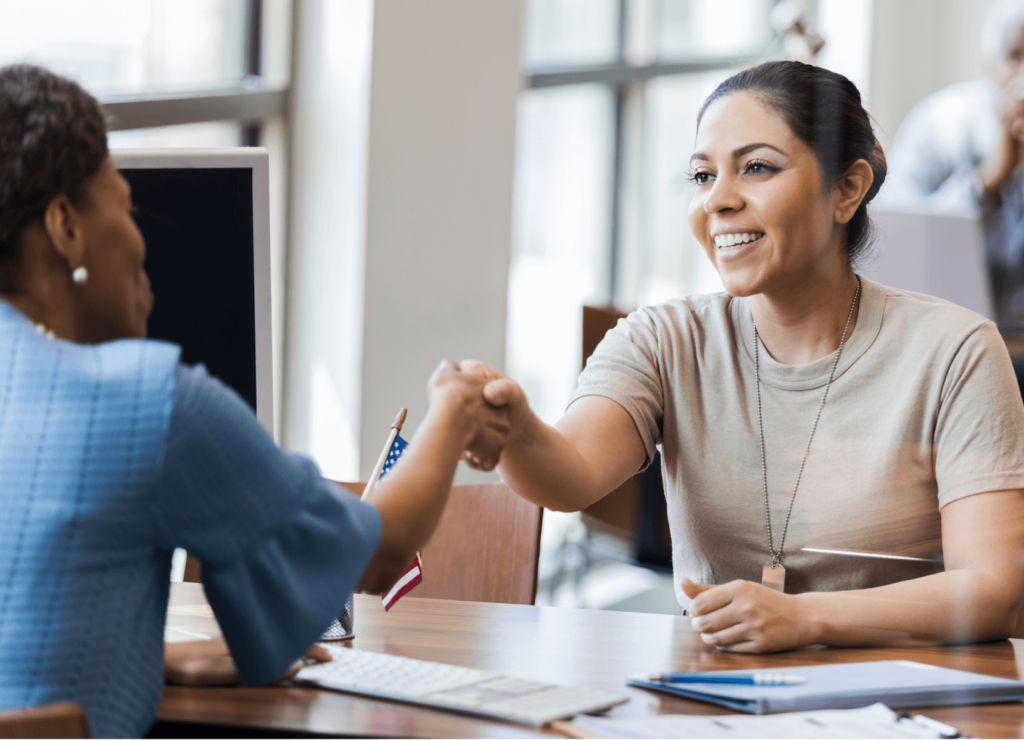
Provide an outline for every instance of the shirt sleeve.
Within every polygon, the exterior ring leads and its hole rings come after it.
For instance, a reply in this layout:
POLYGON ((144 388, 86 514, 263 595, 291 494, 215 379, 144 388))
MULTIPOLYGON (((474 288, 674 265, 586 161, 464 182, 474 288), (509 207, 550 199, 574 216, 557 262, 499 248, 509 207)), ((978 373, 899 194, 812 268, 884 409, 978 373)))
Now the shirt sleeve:
POLYGON ((577 389, 568 402, 567 407, 579 399, 588 396, 601 396, 613 400, 625 409, 630 416, 643 442, 647 457, 640 470, 646 469, 652 462, 662 438, 662 425, 664 405, 664 390, 659 369, 657 329, 648 309, 640 309, 617 323, 604 337, 588 360, 578 382, 577 389))
POLYGON ((994 324, 986 322, 968 336, 958 349, 950 364, 944 383, 934 435, 935 473, 938 487, 940 508, 953 501, 977 493, 1024 488, 1024 404, 1006 348, 994 324))
POLYGON ((231 390, 209 375, 204 368, 179 366, 162 471, 153 499, 158 542, 165 548, 182 547, 202 560, 204 588, 244 682, 263 685, 275 679, 318 638, 344 606, 374 554, 382 531, 378 510, 323 479, 312 461, 279 448, 258 422, 250 408, 231 390))
POLYGON ((914 108, 901 126, 887 155, 888 171, 885 182, 873 204, 877 208, 920 210, 931 213, 975 215, 979 205, 980 192, 975 171, 977 163, 972 156, 970 118, 963 115, 959 98, 951 101, 947 93, 925 99, 914 108))

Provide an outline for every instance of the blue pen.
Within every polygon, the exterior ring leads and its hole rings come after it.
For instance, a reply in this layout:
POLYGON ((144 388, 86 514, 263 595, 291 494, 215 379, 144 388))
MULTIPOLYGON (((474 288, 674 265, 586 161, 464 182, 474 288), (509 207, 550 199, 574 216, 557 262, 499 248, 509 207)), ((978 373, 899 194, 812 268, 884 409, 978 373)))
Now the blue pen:
POLYGON ((670 673, 649 675, 646 680, 668 683, 705 683, 759 685, 793 685, 805 683, 807 679, 801 676, 779 674, 759 673, 744 675, 731 675, 691 673, 670 673))

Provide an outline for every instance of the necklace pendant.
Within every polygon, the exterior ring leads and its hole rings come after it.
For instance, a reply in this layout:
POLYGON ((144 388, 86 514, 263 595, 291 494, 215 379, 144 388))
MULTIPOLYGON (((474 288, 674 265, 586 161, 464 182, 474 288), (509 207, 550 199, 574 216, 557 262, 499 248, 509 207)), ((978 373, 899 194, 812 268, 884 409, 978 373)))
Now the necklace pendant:
POLYGON ((785 586, 785 568, 779 563, 773 564, 771 562, 764 564, 761 584, 784 594, 785 586))

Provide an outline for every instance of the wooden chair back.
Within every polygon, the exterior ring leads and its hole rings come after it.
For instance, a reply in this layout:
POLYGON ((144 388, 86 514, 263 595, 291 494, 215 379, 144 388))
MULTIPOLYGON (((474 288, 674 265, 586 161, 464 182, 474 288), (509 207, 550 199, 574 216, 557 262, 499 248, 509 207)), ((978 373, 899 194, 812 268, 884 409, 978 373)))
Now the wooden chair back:
POLYGON ((60 703, 13 711, 0 712, 0 738, 91 738, 87 717, 81 706, 75 703, 60 703))
MULTIPOLYGON (((416 597, 532 605, 536 596, 542 514, 542 508, 519 497, 502 483, 475 485, 457 485, 452 487, 446 507, 433 536, 421 552, 424 572, 423 581, 412 594, 416 597)), ((360 495, 365 483, 340 483, 349 491, 360 495)))
MULTIPOLYGON (((587 529, 613 535, 630 543, 633 559, 639 564, 660 569, 671 568, 671 542, 666 505, 661 477, 660 456, 656 456, 647 470, 632 477, 606 496, 582 510, 582 520, 587 529)), ((582 313, 582 354, 584 366, 606 333, 628 314, 612 306, 584 306, 582 313)))
MULTIPOLYGON (((638 518, 641 491, 638 476, 634 476, 606 496, 584 509, 582 513, 586 525, 628 541, 632 540, 633 534, 639 525, 638 518)), ((587 361, 607 332, 614 327, 620 318, 624 318, 628 315, 612 306, 584 306, 582 310, 582 355, 584 368, 587 361)))

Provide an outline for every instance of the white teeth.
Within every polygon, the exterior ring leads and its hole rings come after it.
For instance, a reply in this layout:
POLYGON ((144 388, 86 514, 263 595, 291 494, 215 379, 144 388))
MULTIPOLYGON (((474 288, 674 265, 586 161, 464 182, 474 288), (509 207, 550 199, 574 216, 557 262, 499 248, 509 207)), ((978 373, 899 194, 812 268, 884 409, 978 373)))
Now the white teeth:
POLYGON ((745 244, 756 240, 764 236, 764 232, 748 232, 746 233, 731 233, 719 235, 714 237, 715 245, 720 248, 726 248, 734 246, 738 244, 745 244))

